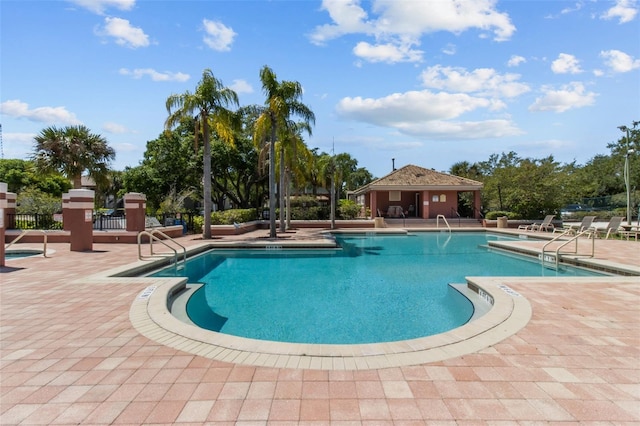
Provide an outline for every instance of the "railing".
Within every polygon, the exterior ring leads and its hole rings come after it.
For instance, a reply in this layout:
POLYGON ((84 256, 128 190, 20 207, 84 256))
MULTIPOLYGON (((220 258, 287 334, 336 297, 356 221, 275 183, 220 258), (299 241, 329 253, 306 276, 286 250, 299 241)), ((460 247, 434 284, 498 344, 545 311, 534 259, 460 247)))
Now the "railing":
POLYGON ((547 246, 557 241, 564 236, 572 235, 572 231, 568 230, 550 240, 543 246, 540 258, 543 268, 547 260, 555 262, 555 268, 557 269, 559 265, 560 255, 560 250, 567 245, 575 241, 574 251, 565 253, 578 255, 578 239, 582 236, 587 236, 591 241, 591 252, 589 257, 593 257, 595 252, 595 241, 594 230, 590 228, 579 232, 571 238, 558 246, 555 250, 555 254, 548 257, 545 254, 547 246))
POLYGON ((451 208, 451 218, 456 218, 457 216, 458 222, 458 227, 462 226, 461 225, 461 216, 459 212, 455 209, 452 206, 451 208))
POLYGON ((450 232, 451 232, 451 228, 444 215, 438 214, 436 220, 436 226, 439 230, 440 226, 440 219, 442 219, 450 232))
POLYGON ((5 246, 5 250, 15 243, 16 243, 26 235, 27 235, 34 232, 38 233, 42 233, 44 237, 43 240, 43 255, 46 259, 47 255, 46 256, 47 251, 47 233, 43 230, 37 230, 33 229, 35 230, 23 230, 19 236, 15 239, 9 243, 5 246))
POLYGON ((126 216, 114 216, 106 215, 98 213, 94 216, 93 225, 93 229, 98 230, 122 230, 126 229, 126 216))
POLYGON ((169 242, 180 247, 182 249, 183 261, 186 261, 186 248, 158 229, 156 229, 149 231, 145 230, 138 233, 137 239, 138 247, 138 257, 141 261, 146 258, 142 255, 141 243, 142 236, 147 236, 149 239, 150 253, 150 257, 165 256, 168 254, 159 253, 156 255, 153 250, 153 242, 156 241, 173 251, 174 255, 174 263, 177 264, 178 258, 178 250, 167 243, 169 242), (165 239, 159 239, 156 235, 159 235, 165 239))
POLYGON ((61 229, 60 223, 61 219, 56 220, 56 215, 39 213, 11 213, 7 215, 7 220, 6 229, 35 229, 39 230, 48 229, 61 229))

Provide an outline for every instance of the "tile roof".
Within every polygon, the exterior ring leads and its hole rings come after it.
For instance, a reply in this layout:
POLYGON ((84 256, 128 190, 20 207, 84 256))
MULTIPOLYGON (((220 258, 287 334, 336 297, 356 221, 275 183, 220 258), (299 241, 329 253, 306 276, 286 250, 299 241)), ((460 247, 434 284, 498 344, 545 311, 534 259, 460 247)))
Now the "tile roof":
POLYGON ((410 164, 398 169, 383 177, 378 179, 363 187, 354 192, 359 193, 366 192, 367 189, 376 189, 382 187, 418 187, 422 188, 429 187, 435 187, 439 188, 446 187, 468 188, 481 189, 484 184, 481 182, 424 168, 410 164))

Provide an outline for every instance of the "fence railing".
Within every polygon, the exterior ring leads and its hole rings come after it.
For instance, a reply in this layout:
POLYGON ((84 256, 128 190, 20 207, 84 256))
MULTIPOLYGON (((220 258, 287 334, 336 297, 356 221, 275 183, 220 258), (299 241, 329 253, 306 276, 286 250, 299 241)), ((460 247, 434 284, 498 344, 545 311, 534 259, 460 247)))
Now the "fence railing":
POLYGON ((35 229, 45 230, 62 229, 62 215, 50 214, 32 213, 30 214, 8 214, 7 217, 6 229, 20 229, 24 230, 35 229))
MULTIPOLYGON (((28 230, 32 229, 41 230, 50 230, 63 229, 62 214, 22 213, 20 214, 8 214, 7 217, 6 229, 15 229, 28 230)), ((93 229, 98 230, 126 230, 126 215, 114 216, 98 213, 94 213, 93 218, 93 229)), ((170 214, 166 214, 155 216, 163 226, 178 225, 183 225, 185 233, 194 230, 194 218, 195 214, 187 213, 180 213, 180 215, 170 214)))

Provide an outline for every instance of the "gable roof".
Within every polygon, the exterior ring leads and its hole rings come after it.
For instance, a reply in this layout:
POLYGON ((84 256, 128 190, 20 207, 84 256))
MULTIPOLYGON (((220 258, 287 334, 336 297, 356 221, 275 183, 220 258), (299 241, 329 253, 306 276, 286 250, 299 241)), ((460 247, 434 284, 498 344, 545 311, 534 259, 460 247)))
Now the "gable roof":
POLYGON ((359 195, 374 190, 456 190, 460 191, 473 190, 479 190, 484 186, 481 182, 428 169, 413 165, 406 165, 354 191, 354 194, 359 195))

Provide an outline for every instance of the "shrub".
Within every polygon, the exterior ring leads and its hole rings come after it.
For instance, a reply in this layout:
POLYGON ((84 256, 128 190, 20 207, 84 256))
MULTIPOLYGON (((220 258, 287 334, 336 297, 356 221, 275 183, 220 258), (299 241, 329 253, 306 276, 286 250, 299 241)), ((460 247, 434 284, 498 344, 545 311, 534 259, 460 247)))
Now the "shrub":
POLYGON ((513 212, 505 211, 491 211, 486 213, 485 218, 485 219, 490 220, 495 220, 499 217, 507 216, 508 218, 513 220, 520 219, 520 217, 517 213, 513 212))
POLYGON ((344 199, 339 200, 338 213, 338 217, 348 220, 357 218, 360 214, 361 210, 361 206, 352 200, 344 199))

